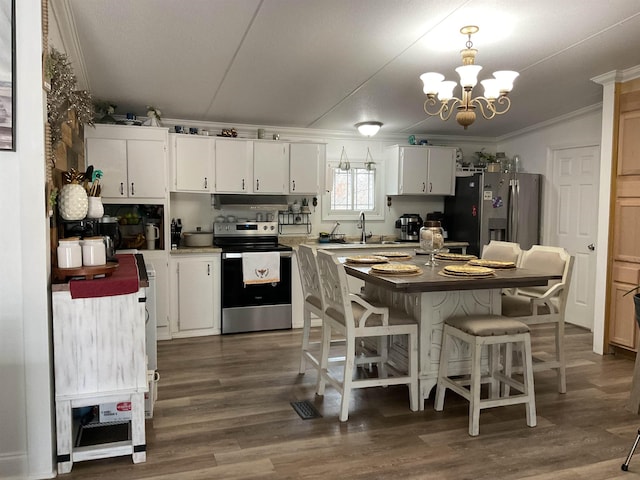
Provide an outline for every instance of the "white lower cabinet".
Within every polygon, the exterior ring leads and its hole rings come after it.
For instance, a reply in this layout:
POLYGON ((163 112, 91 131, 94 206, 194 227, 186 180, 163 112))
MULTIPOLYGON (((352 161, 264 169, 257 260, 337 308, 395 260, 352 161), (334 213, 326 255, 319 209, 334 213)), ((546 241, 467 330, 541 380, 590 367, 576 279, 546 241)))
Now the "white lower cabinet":
POLYGON ((171 289, 172 299, 172 334, 173 338, 216 334, 220 333, 221 300, 220 291, 220 253, 210 255, 186 255, 170 260, 172 285, 171 289))

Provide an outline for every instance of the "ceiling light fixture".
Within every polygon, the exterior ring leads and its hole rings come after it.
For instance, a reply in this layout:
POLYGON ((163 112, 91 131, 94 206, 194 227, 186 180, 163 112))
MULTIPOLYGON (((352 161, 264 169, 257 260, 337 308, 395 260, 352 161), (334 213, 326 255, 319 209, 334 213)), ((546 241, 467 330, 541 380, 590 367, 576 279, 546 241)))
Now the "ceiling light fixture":
POLYGON ((444 81, 444 77, 441 73, 431 72, 424 73, 420 77, 424 84, 423 92, 427 95, 427 99, 424 103, 424 111, 429 115, 434 116, 438 115, 443 121, 447 121, 451 116, 455 107, 457 111, 456 120, 465 129, 475 121, 476 117, 475 111, 478 107, 484 118, 491 119, 497 115, 501 115, 509 111, 511 104, 508 94, 513 89, 513 82, 519 74, 514 71, 498 71, 493 74, 494 78, 480 81, 484 88, 484 96, 472 97, 472 91, 477 82, 477 77, 482 67, 474 64, 477 50, 472 48, 471 35, 480 31, 478 26, 465 26, 459 31, 464 35, 468 35, 465 49, 461 50, 463 65, 455 69, 460 77, 460 84, 462 88, 462 99, 453 96, 453 91, 457 84, 453 81, 444 81), (441 105, 437 111, 430 111, 429 108, 438 106, 438 99, 441 105))
POLYGON ((375 135, 380 129, 383 123, 376 121, 369 121, 365 122, 361 122, 354 125, 358 130, 360 134, 364 136, 368 136, 370 137, 375 135))

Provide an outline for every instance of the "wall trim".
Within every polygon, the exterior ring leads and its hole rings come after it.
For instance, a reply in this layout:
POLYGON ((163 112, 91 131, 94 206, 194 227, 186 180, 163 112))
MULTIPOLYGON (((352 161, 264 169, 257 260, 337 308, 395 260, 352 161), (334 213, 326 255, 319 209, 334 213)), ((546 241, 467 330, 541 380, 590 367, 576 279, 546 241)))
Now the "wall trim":
POLYGON ((552 126, 559 123, 586 115, 594 111, 600 111, 602 108, 602 102, 588 106, 560 116, 525 128, 496 138, 498 143, 539 130, 552 126))
MULTIPOLYGON (((78 87, 81 89, 91 90, 89 82, 89 78, 80 41, 78 37, 72 10, 68 0, 59 0, 58 2, 49 2, 53 20, 63 42, 64 52, 68 57, 74 68, 74 73, 78 82, 78 87)), ((51 29, 52 25, 48 27, 51 29)))
POLYGON ((23 479, 26 471, 27 459, 26 452, 8 452, 6 453, 0 453, 0 472, 2 472, 2 477, 11 480, 16 479, 23 479))

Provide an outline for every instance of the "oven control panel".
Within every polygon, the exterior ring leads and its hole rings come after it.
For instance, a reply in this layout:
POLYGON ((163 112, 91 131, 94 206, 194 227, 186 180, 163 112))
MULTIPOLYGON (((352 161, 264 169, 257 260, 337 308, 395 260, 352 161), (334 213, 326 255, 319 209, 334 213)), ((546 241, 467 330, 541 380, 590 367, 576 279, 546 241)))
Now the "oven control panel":
POLYGON ((278 235, 278 222, 248 222, 226 223, 215 222, 214 225, 214 236, 218 237, 229 236, 237 237, 240 236, 253 236, 278 235))

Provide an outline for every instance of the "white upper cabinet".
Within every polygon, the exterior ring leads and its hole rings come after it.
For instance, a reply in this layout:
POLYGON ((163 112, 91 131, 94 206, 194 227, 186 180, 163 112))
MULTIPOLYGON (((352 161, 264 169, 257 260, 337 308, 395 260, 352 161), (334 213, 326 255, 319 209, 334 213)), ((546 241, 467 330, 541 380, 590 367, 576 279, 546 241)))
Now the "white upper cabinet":
POLYGON ((324 144, 301 143, 291 143, 290 148, 289 173, 289 193, 294 194, 317 194, 320 190, 320 167, 323 163, 325 156, 326 148, 324 144))
POLYGON ((253 192, 267 194, 287 194, 289 190, 289 144, 280 142, 268 141, 254 141, 253 170, 253 192))
POLYGON ((453 195, 455 191, 455 148, 447 147, 401 146, 396 145, 389 148, 390 153, 387 174, 387 195, 453 195))
POLYGON ((86 163, 103 172, 103 176, 100 180, 101 196, 106 199, 144 198, 153 199, 164 199, 166 195, 167 176, 166 172, 167 130, 159 128, 105 125, 95 125, 95 128, 85 128, 86 163))
POLYGON ((222 193, 249 193, 253 192, 253 141, 238 139, 229 139, 217 138, 215 141, 215 191, 222 193))
POLYGON ((173 170, 174 177, 171 190, 179 191, 200 192, 213 192, 215 160, 215 139, 204 136, 177 134, 170 134, 170 140, 173 151, 173 170))
POLYGON ((455 195, 455 190, 456 152, 455 148, 445 147, 429 147, 427 186, 427 193, 433 195, 455 195))

